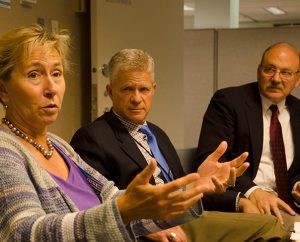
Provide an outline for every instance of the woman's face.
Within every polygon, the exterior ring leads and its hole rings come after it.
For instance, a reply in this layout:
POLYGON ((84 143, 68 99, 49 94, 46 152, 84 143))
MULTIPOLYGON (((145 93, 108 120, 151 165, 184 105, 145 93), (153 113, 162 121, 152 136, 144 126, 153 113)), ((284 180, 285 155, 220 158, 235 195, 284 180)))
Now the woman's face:
POLYGON ((61 108, 63 98, 65 89, 65 82, 63 74, 63 67, 61 58, 55 49, 50 50, 42 46, 34 49, 28 56, 24 57, 20 60, 12 71, 11 78, 8 82, 1 82, 1 99, 8 107, 6 111, 6 117, 12 121, 15 125, 28 131, 38 132, 46 129, 46 126, 52 124, 56 119, 61 108))

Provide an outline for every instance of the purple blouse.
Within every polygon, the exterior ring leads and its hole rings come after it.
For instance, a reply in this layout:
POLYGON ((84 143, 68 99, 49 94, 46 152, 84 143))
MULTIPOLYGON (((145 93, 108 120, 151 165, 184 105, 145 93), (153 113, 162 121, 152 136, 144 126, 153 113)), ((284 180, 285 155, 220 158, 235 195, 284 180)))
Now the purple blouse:
POLYGON ((58 147, 54 145, 56 149, 64 159, 69 168, 69 175, 66 181, 58 177, 53 174, 49 173, 52 177, 58 184, 63 191, 68 195, 80 211, 93 207, 100 204, 100 200, 96 195, 94 191, 90 186, 85 177, 73 161, 61 151, 58 147))

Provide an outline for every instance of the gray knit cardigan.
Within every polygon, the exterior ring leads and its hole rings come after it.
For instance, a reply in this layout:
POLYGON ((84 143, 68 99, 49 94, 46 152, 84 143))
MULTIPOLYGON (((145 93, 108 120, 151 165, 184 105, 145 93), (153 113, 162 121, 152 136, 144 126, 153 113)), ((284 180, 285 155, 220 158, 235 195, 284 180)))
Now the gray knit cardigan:
POLYGON ((124 192, 117 189, 112 182, 108 180, 84 162, 74 150, 64 141, 58 137, 50 133, 48 135, 53 142, 68 156, 73 160, 86 177, 89 183, 103 204, 84 211, 79 211, 75 204, 71 200, 60 188, 46 170, 42 168, 31 154, 12 132, 0 126, 0 241, 101 241, 135 241, 138 236, 150 233, 188 221, 202 213, 202 206, 201 201, 181 217, 168 221, 163 221, 141 220, 131 222, 129 225, 125 226, 122 221, 119 211, 116 205, 116 197, 124 192))

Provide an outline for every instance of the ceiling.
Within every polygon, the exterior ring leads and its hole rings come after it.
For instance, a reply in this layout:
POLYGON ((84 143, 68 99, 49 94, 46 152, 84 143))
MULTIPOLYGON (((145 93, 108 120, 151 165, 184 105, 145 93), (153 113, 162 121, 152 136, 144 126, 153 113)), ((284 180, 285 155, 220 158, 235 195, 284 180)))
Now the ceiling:
MULTIPOLYGON (((291 26, 294 25, 300 26, 300 0, 239 0, 239 21, 240 25, 243 24, 247 24, 251 23, 256 24, 268 23, 268 24, 272 23, 274 26, 289 25, 291 26), (281 9, 287 13, 283 15, 274 15, 264 9, 267 7, 272 7, 277 7, 281 9)), ((195 7, 195 0, 184 0, 184 4, 188 6, 195 7)), ((185 16, 193 15, 196 13, 193 11, 185 11, 185 16)))

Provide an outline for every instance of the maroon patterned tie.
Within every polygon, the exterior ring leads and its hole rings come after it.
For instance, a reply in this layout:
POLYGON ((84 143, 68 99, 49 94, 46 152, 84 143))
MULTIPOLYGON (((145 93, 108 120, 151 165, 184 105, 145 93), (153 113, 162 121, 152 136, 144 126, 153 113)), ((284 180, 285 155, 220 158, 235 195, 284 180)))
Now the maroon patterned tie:
POLYGON ((289 190, 289 184, 288 177, 286 160, 284 144, 282 135, 282 131, 280 123, 278 119, 278 109, 277 105, 270 105, 270 109, 272 112, 270 128, 270 147, 273 160, 274 164, 274 168, 275 174, 278 197, 294 208, 293 199, 290 191, 289 190))

